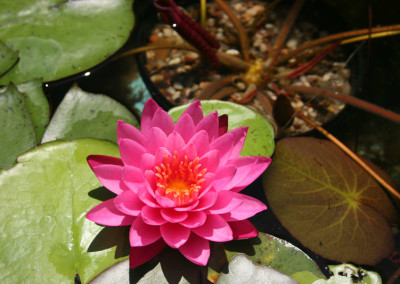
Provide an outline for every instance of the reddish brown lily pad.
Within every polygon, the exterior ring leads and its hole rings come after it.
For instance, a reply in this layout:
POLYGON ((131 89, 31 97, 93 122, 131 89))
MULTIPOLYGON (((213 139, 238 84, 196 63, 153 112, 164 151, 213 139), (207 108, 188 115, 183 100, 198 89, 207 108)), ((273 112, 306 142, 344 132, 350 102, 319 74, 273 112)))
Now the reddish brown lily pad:
POLYGON ((296 238, 306 247, 326 258, 341 262, 353 262, 359 264, 374 265, 390 254, 394 246, 393 235, 389 224, 397 222, 399 218, 394 207, 384 191, 373 178, 331 142, 313 138, 287 138, 278 142, 272 164, 263 176, 264 188, 270 207, 283 225, 296 238))

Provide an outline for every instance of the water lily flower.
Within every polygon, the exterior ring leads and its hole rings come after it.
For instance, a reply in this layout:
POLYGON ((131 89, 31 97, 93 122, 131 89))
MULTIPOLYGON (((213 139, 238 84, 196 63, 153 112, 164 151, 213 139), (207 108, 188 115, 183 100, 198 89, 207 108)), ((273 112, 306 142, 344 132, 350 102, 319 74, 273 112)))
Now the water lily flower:
POLYGON ((86 217, 99 224, 109 226, 130 226, 129 238, 131 247, 130 256, 130 264, 133 268, 153 258, 167 245, 180 251, 184 256, 195 264, 206 265, 210 254, 210 241, 223 242, 257 236, 258 232, 247 219, 266 208, 265 204, 255 198, 238 193, 256 179, 270 164, 271 159, 267 157, 239 157, 247 132, 247 127, 237 128, 228 132, 226 116, 218 117, 217 111, 204 117, 199 100, 192 103, 175 124, 169 114, 150 99, 146 102, 141 119, 141 130, 122 121, 118 122, 117 135, 121 158, 93 155, 88 157, 88 163, 101 183, 117 196, 97 205, 87 213, 86 217))

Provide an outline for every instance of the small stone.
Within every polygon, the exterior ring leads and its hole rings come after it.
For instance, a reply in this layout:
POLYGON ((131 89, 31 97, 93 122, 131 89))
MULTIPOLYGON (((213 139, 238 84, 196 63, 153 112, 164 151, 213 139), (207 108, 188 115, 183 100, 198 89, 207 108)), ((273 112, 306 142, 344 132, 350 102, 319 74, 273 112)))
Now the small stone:
POLYGON ((161 74, 156 74, 152 76, 150 77, 152 78, 150 78, 152 82, 156 84, 161 82, 164 81, 164 76, 161 74))
POLYGON ((295 39, 289 39, 286 44, 286 46, 290 49, 295 49, 297 47, 298 43, 299 42, 295 39))
POLYGON ((171 59, 168 63, 168 65, 177 65, 181 63, 181 59, 178 57, 171 59))
POLYGON ((240 54, 240 52, 238 50, 234 49, 229 49, 226 51, 226 55, 227 54, 235 56, 239 56, 240 54))

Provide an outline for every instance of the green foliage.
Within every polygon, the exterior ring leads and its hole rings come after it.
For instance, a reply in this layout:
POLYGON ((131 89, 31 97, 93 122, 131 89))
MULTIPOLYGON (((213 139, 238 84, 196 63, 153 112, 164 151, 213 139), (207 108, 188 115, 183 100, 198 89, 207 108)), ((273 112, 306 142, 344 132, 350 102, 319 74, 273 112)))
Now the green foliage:
MULTIPOLYGON (((265 156, 270 157, 274 151, 275 144, 274 139, 274 131, 272 126, 265 118, 246 107, 234 103, 217 100, 205 100, 201 102, 202 108, 204 113, 207 114, 217 111, 219 115, 228 114, 228 130, 231 130, 235 128, 245 126, 249 127, 248 133, 240 156, 265 156)), ((188 105, 175 107, 170 110, 169 113, 175 121, 180 117, 188 105)))
POLYGON ((6 56, 0 63, 0 74, 5 73, 0 79, 0 84, 6 85, 11 81, 18 83, 27 81, 37 78, 41 78, 45 81, 55 80, 81 72, 98 64, 117 51, 127 40, 133 27, 134 19, 132 9, 133 0, 111 0, 99 1, 83 0, 77 1, 55 0, 5 0, 1 2, 0 23, 0 36, 1 42, 0 47, 0 54, 6 56), (18 62, 15 61, 18 55, 18 62))
POLYGON ((282 224, 299 241, 314 252, 326 258, 340 262, 353 262, 359 264, 374 265, 390 254, 394 246, 394 239, 389 223, 398 222, 399 218, 395 209, 383 190, 372 177, 331 142, 312 138, 286 138, 278 142, 272 164, 263 176, 264 188, 270 207, 282 224))
POLYGON ((21 283, 28 279, 30 283, 72 283, 76 273, 79 273, 82 282, 86 283, 103 270, 118 261, 114 258, 115 248, 89 252, 93 246, 94 240, 102 228, 85 218, 86 212, 100 202, 87 194, 101 185, 86 162, 87 155, 96 154, 118 156, 118 148, 114 143, 90 139, 83 139, 67 142, 58 141, 44 144, 18 157, 18 164, 11 169, 0 173, 0 214, 3 220, 0 224, 0 244, 2 248, 0 255, 3 264, 0 268, 0 283, 21 283))

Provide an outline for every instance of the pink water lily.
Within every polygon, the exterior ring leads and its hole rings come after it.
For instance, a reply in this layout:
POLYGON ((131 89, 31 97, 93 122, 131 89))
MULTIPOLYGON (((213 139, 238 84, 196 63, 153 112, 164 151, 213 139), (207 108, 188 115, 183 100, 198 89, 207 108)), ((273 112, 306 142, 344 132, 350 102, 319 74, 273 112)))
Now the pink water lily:
POLYGON ((117 135, 121 158, 95 155, 88 157, 88 163, 101 183, 117 196, 96 206, 87 213, 87 218, 101 225, 114 226, 130 226, 129 238, 131 247, 130 262, 132 268, 149 260, 159 253, 166 245, 179 250, 188 260, 200 265, 207 265, 210 253, 209 241, 223 242, 257 236, 257 229, 246 219, 267 208, 262 202, 239 192, 257 178, 267 167, 271 160, 267 157, 239 157, 247 132, 247 127, 240 127, 228 132, 226 116, 218 117, 217 111, 204 117, 199 100, 192 103, 175 124, 170 116, 152 100, 148 100, 143 111, 140 130, 122 121, 118 122, 117 135))

